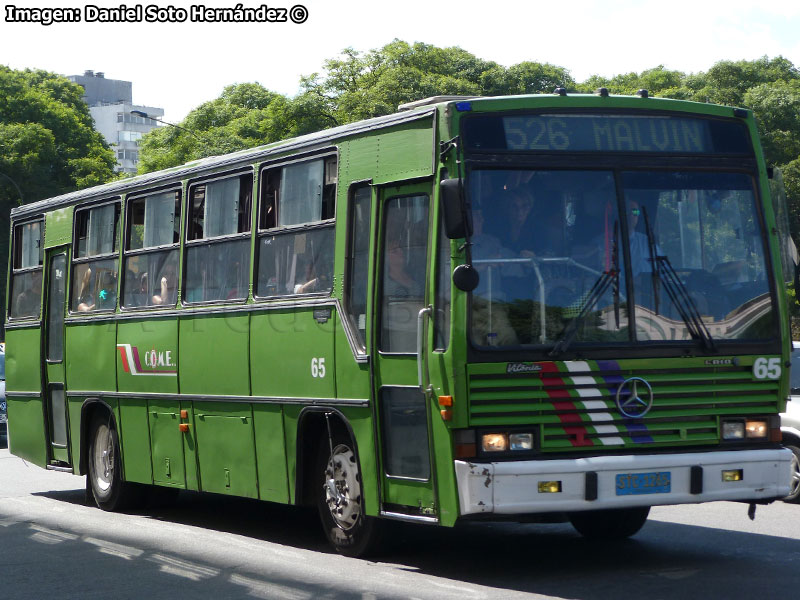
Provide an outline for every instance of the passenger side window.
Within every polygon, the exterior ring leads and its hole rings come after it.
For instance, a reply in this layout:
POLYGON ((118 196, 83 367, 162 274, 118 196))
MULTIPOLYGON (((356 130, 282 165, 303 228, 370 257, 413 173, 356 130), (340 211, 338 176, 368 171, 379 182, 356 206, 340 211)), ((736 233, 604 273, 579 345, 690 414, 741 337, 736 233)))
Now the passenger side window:
POLYGON ((11 289, 9 296, 11 300, 9 316, 14 319, 31 318, 39 318, 41 308, 42 280, 43 247, 42 242, 43 221, 34 221, 14 226, 11 289))
POLYGON ((283 166, 265 168, 261 175, 261 201, 259 224, 257 296, 262 297, 314 294, 329 294, 332 288, 333 273, 335 196, 337 176, 337 157, 327 157, 283 166))
POLYGON ((117 295, 118 250, 120 203, 117 201, 84 209, 76 210, 72 278, 72 291, 70 309, 74 312, 110 311, 115 310, 117 295))
POLYGON ((244 300, 248 295, 250 264, 250 212, 253 178, 251 172, 197 183, 189 187, 189 212, 187 226, 186 262, 184 287, 185 301, 190 303, 244 300))
POLYGON ((123 283, 123 307, 128 308, 155 306, 173 306, 177 303, 181 200, 181 190, 170 190, 137 197, 127 200, 126 237, 123 283))

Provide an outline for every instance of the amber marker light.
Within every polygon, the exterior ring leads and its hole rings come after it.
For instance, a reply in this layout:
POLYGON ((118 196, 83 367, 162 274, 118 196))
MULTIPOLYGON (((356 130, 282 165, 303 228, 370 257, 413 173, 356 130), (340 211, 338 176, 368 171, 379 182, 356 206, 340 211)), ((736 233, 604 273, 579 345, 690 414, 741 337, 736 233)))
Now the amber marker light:
POLYGON ((561 481, 539 481, 538 484, 538 493, 560 493, 562 490, 562 486, 561 481))
POLYGON ((722 471, 722 482, 734 482, 743 480, 743 469, 737 469, 735 470, 726 470, 722 471))
POLYGON ((188 410, 182 409, 180 412, 180 418, 183 419, 188 419, 188 410))
POLYGON ((189 424, 181 423, 183 424, 179 424, 179 431, 183 433, 188 433, 189 429, 189 424))
POLYGON ((442 419, 445 421, 452 421, 452 419, 453 415, 452 410, 446 410, 444 409, 439 411, 442 419))
POLYGON ((438 399, 440 406, 445 407, 452 407, 453 405, 453 400, 452 396, 447 395, 445 396, 439 396, 438 399))

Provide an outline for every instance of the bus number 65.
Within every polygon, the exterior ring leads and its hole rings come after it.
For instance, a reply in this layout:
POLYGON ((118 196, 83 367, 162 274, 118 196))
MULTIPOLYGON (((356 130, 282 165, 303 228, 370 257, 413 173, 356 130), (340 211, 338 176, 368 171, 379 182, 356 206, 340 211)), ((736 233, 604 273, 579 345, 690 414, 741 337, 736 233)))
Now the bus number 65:
POLYGON ((312 377, 317 378, 324 378, 326 373, 325 362, 325 357, 315 358, 317 357, 311 359, 311 371, 312 377))

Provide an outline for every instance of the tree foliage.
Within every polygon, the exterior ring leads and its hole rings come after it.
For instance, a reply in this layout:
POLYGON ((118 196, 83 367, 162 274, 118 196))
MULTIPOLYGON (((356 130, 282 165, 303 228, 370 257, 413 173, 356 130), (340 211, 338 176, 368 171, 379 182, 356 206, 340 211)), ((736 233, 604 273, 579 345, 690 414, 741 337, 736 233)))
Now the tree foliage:
MULTIPOLYGON (((30 202, 105 182, 113 178, 114 155, 96 130, 87 105, 82 100, 83 89, 65 78, 48 72, 37 70, 18 71, 0 65, 0 255, 6 257, 8 249, 9 215, 11 208, 23 202, 30 202)), ((2 259, 0 269, 0 296, 5 297, 6 269, 7 261, 2 259)))

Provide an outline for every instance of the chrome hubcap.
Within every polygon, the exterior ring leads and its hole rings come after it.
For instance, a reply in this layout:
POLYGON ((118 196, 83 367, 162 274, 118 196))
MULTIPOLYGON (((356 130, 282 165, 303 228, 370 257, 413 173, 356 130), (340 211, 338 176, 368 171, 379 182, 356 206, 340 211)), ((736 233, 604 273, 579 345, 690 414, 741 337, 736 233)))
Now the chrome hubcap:
POLYGON ((361 493, 355 456, 351 449, 345 445, 341 444, 335 447, 326 467, 324 489, 327 506, 334 521, 341 530, 348 530, 357 523, 361 513, 361 493))
POLYGON ((113 440, 109 429, 107 425, 100 425, 97 429, 94 448, 94 452, 95 478, 98 489, 105 491, 110 488, 113 476, 114 462, 114 453, 113 440))

